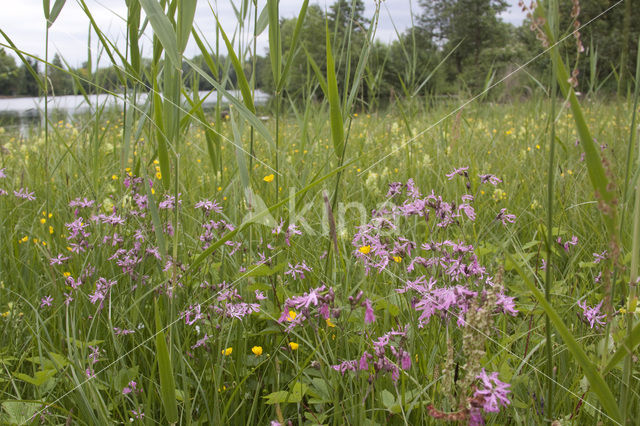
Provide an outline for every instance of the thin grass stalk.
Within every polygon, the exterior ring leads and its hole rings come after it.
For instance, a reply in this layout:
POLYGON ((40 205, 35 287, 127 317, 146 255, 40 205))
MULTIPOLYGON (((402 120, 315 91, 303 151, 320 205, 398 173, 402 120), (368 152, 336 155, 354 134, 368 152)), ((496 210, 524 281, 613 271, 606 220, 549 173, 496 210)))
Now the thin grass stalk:
MULTIPOLYGON (((551 291, 553 283, 552 265, 553 259, 552 245, 553 243, 553 218, 554 196, 555 163, 556 133, 555 125, 556 117, 557 78, 555 67, 552 67, 551 73, 550 122, 550 146, 547 189, 547 219, 546 223, 547 231, 547 262, 545 274, 545 298, 550 304, 551 298, 551 291)), ((547 400, 545 416, 549 422, 553 422, 553 401, 554 387, 552 326, 549 315, 545 313, 545 336, 546 342, 545 347, 546 363, 545 367, 546 377, 546 390, 547 400)), ((554 36, 557 36, 558 30, 558 6, 556 0, 549 0, 549 6, 550 26, 554 36)))
MULTIPOLYGON (((550 148, 548 174, 547 189, 547 220, 546 224, 547 230, 547 261, 545 275, 545 299, 550 302, 552 285, 553 285, 552 262, 553 253, 551 249, 553 242, 553 214, 554 192, 556 135, 555 126, 555 120, 557 88, 555 71, 552 69, 551 93, 550 132, 550 148)), ((547 416, 550 422, 553 420, 553 389, 554 385, 553 374, 553 351, 552 328, 549 315, 545 315, 546 361, 547 403, 547 416)))
MULTIPOLYGON (((640 182, 636 180, 635 185, 635 195, 633 224, 631 265, 629 281, 629 291, 627 299, 627 311, 626 316, 627 338, 631 339, 633 328, 635 307, 637 306, 637 297, 638 265, 640 253, 640 182)), ((640 49, 636 61, 636 71, 633 106, 629 138, 627 170, 625 176, 625 186, 629 185, 629 178, 632 148, 635 144, 636 129, 636 118, 640 88, 640 49)), ((628 416, 628 402, 631 379, 633 368, 633 356, 631 348, 624 361, 620 394, 621 396, 620 401, 623 424, 626 424, 628 416)), ((624 219, 624 209, 621 224, 624 219)), ((640 37, 638 41, 638 46, 640 46, 640 37)))

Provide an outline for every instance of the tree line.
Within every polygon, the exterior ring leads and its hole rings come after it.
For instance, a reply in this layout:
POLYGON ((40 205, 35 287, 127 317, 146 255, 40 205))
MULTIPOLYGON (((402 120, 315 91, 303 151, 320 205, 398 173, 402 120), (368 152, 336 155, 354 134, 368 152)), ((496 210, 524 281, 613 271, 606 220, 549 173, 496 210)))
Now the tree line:
MULTIPOLYGON (((416 94, 453 94, 467 91, 474 93, 507 75, 542 52, 544 48, 530 29, 531 19, 527 18, 519 27, 505 22, 499 16, 509 6, 505 0, 420 0, 412 25, 390 43, 373 42, 361 82, 360 99, 370 105, 416 94)), ((640 20, 631 18, 627 10, 639 10, 640 0, 628 0, 599 17, 603 11, 616 3, 612 0, 559 0, 560 26, 568 40, 561 47, 567 57, 572 58, 578 73, 578 90, 585 92, 620 90, 620 85, 629 81, 635 67, 640 31, 640 20), (590 23, 579 31, 584 52, 577 56, 577 45, 571 41, 573 29, 581 24, 590 23), (580 13, 575 17, 576 4, 580 13)), ((315 63, 322 73, 326 73, 325 36, 328 27, 333 47, 339 84, 343 86, 352 82, 363 47, 368 43, 367 36, 371 22, 366 18, 363 0, 336 0, 326 12, 319 5, 310 5, 305 18, 301 40, 302 47, 295 52, 290 77, 284 89, 287 96, 297 100, 310 95, 321 96, 311 63, 315 63)), ((57 95, 119 91, 123 89, 114 66, 92 70, 90 62, 78 68, 71 68, 56 54, 47 70, 50 92, 57 95)), ((44 81, 44 65, 29 57, 26 64, 17 64, 13 57, 0 48, 0 96, 39 96, 42 85, 34 78, 33 71, 44 81)), ((500 92, 516 96, 537 84, 549 67, 548 56, 542 55, 503 85, 500 92)), ((259 89, 269 92, 274 91, 270 68, 268 53, 244 58, 245 73, 259 89)), ((185 64, 183 70, 186 86, 203 90, 213 89, 210 84, 185 64)), ((281 20, 282 48, 288 51, 296 22, 295 18, 281 20)), ((235 87, 235 73, 224 57, 219 57, 221 75, 209 77, 226 80, 227 87, 235 87)), ((192 60, 208 71, 201 55, 192 60)))

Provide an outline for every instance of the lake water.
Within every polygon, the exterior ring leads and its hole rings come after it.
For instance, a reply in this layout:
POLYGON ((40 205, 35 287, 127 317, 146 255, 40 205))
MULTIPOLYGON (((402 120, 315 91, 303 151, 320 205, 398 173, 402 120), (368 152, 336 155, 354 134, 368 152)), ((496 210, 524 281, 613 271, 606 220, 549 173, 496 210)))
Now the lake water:
MULTIPOLYGON (((57 96, 48 98, 48 106, 50 118, 61 119, 69 119, 76 115, 91 113, 98 108, 122 110, 124 104, 123 95, 98 94, 88 96, 89 104, 83 96, 57 96)), ((44 97, 23 97, 21 98, 0 98, 0 126, 18 128, 22 134, 30 127, 44 119, 44 97)), ((217 96, 216 92, 200 91, 199 95, 200 99, 207 97, 203 103, 203 109, 212 109, 216 106, 217 96)), ((260 91, 256 91, 254 101, 256 105, 265 105, 270 95, 260 91)), ((140 106, 145 104, 148 94, 143 93, 138 95, 136 104, 140 106)), ((231 96, 241 99, 240 91, 229 91, 231 96)), ((224 96, 221 101, 225 106, 230 102, 224 96)), ((189 108, 188 103, 184 109, 189 108)))

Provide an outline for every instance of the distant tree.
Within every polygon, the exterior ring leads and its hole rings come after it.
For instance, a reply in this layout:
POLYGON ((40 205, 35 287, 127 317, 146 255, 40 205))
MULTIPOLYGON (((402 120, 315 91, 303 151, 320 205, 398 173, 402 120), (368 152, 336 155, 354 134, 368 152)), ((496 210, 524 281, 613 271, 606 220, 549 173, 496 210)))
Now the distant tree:
POLYGON ((330 7, 330 11, 326 14, 331 28, 338 32, 347 30, 351 25, 354 32, 366 31, 369 23, 369 20, 364 17, 365 6, 362 0, 336 0, 330 7))
MULTIPOLYGON (((25 96, 38 96, 40 92, 40 87, 38 82, 34 76, 31 73, 24 63, 18 70, 17 94, 25 96)), ((38 63, 35 59, 27 58, 26 57, 26 61, 35 72, 37 74, 39 74, 39 68, 38 63)))
POLYGON ((16 94, 18 89, 17 84, 18 70, 14 58, 6 53, 5 50, 0 48, 0 95, 7 96, 16 94))
MULTIPOLYGON (((455 50, 451 56, 451 59, 455 65, 455 73, 460 74, 466 66, 479 66, 483 49, 506 43, 505 36, 505 26, 497 15, 506 9, 508 3, 504 0, 421 0, 420 2, 423 12, 419 19, 419 26, 445 51, 455 50)), ((483 73, 480 69, 479 78, 484 79, 483 73)))
POLYGON ((67 95, 73 93, 73 85, 71 76, 64 70, 64 66, 60 57, 59 54, 56 53, 51 63, 53 66, 48 67, 49 80, 53 90, 52 94, 59 95, 67 95))

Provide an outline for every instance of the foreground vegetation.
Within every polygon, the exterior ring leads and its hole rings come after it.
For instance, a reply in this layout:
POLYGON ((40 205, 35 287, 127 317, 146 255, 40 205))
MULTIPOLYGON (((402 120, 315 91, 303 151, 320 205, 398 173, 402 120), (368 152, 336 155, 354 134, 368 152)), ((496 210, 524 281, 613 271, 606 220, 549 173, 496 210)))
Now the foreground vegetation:
MULTIPOLYGON (((277 1, 266 3, 273 91, 270 108, 259 112, 253 102, 254 81, 246 77, 242 58, 230 53, 224 60, 198 39, 209 74, 181 55, 192 32, 195 0, 165 4, 144 0, 129 2, 127 53, 101 38, 121 77, 128 106, 122 113, 95 106, 93 115, 59 121, 47 110, 45 123, 25 135, 8 128, 0 133, 0 309, 1 423, 338 424, 530 423, 625 424, 639 416, 637 361, 639 334, 637 297, 640 213, 635 136, 638 93, 606 101, 592 94, 580 103, 574 91, 578 83, 557 48, 557 6, 553 1, 535 9, 533 31, 548 51, 552 68, 528 97, 512 103, 491 103, 485 91, 472 98, 411 96, 376 111, 361 90, 375 32, 375 15, 352 73, 339 80, 329 27, 325 26, 325 59, 322 67, 309 55, 303 100, 289 98, 283 90, 289 78, 308 4, 304 1, 286 50, 282 48, 277 1), (233 68, 242 99, 231 97, 228 110, 204 111, 197 93, 185 91, 184 62, 223 95, 233 68), (155 33, 151 72, 143 71, 137 40, 143 8, 155 33), (145 104, 136 103, 141 91, 152 91, 145 104)), ((63 1, 44 11, 50 26, 63 1)), ((219 40, 233 53, 233 41, 219 28, 219 40)), ((238 21, 249 20, 259 12, 250 8, 238 21)), ((573 32, 571 41, 580 46, 580 33, 573 32)), ((38 81, 47 97, 49 85, 38 81)))

